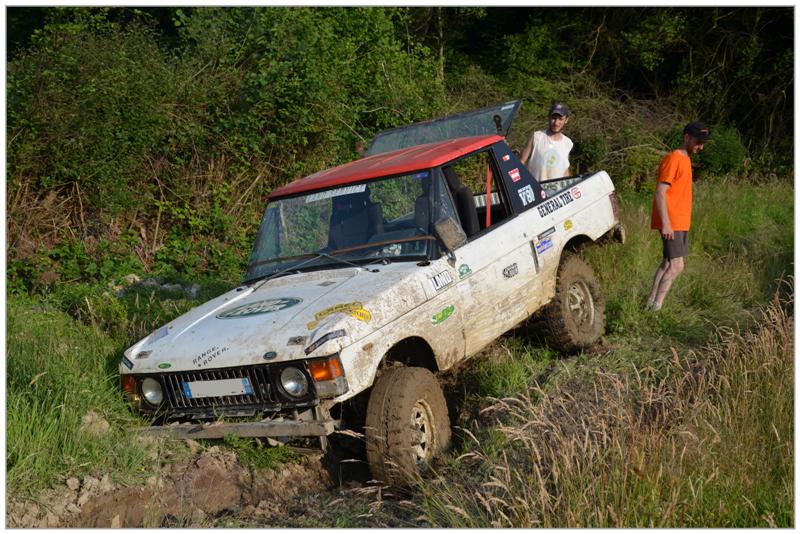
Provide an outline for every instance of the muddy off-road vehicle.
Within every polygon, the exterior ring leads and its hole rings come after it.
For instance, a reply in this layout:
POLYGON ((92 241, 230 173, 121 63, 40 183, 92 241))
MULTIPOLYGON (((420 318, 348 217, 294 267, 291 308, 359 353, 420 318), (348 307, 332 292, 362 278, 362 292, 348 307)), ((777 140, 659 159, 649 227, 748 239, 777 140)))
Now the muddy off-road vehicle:
POLYGON ((343 406, 363 401, 365 415, 360 424, 366 439, 367 458, 374 477, 400 484, 447 445, 451 434, 447 406, 437 376, 476 354, 504 333, 538 314, 554 346, 569 352, 597 343, 604 330, 604 300, 593 271, 578 253, 586 244, 624 240, 613 183, 605 171, 538 183, 508 146, 505 137, 520 103, 515 102, 383 132, 370 145, 366 157, 295 181, 271 192, 242 285, 178 317, 126 350, 120 366, 122 390, 140 411, 154 418, 149 431, 181 438, 220 438, 227 434, 278 439, 318 436, 324 448, 330 435, 344 426, 343 406))

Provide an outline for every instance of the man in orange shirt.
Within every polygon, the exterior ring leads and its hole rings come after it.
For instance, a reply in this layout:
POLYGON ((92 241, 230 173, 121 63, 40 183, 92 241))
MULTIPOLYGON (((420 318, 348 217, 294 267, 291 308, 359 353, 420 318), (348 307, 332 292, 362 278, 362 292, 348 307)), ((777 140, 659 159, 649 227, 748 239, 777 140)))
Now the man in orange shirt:
POLYGON ((692 172, 690 155, 699 153, 703 148, 705 142, 711 139, 710 130, 703 123, 693 122, 685 126, 682 146, 665 156, 660 163, 651 216, 651 228, 660 231, 663 247, 663 260, 657 270, 646 306, 647 310, 656 311, 661 309, 664 300, 673 282, 684 269, 684 257, 688 255, 688 234, 691 223, 692 197, 692 172))

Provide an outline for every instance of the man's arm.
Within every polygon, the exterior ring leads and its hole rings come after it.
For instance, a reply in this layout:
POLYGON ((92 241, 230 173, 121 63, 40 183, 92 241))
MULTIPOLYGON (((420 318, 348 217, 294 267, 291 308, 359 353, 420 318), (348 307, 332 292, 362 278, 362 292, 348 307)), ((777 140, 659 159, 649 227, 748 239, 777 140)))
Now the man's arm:
POLYGON ((521 155, 520 160, 523 165, 527 165, 528 161, 531 157, 534 143, 534 135, 531 135, 528 142, 521 155))
POLYGON ((658 182, 655 194, 655 200, 656 208, 662 224, 661 234, 666 239, 670 240, 674 238, 674 234, 669 217, 666 200, 666 194, 670 184, 663 182, 658 182))

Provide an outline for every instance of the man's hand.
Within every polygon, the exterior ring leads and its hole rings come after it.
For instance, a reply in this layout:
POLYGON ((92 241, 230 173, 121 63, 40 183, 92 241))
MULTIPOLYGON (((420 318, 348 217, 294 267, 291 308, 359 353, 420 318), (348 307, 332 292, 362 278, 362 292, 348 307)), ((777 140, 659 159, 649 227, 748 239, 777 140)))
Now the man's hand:
POLYGON ((674 232, 669 221, 663 221, 662 226, 661 233, 664 239, 670 240, 674 239, 674 232))

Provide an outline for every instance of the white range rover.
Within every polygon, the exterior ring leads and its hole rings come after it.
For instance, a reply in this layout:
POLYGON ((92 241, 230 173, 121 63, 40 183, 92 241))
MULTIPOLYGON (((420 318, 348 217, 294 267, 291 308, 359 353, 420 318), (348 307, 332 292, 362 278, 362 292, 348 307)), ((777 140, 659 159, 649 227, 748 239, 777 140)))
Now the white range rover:
POLYGON ((374 477, 399 484, 449 444, 450 428, 447 406, 437 378, 537 312, 543 317, 552 345, 569 352, 597 343, 604 330, 604 301, 593 271, 578 254, 586 244, 625 240, 612 181, 604 171, 539 184, 508 146, 505 139, 519 101, 385 132, 372 141, 367 157, 303 178, 271 192, 242 285, 169 322, 125 351, 120 367, 122 389, 139 410, 153 419, 148 431, 184 438, 219 438, 227 434, 276 438, 318 437, 325 448, 328 435, 354 423, 344 408, 361 403, 365 409, 354 425, 366 436, 367 458, 374 477))

